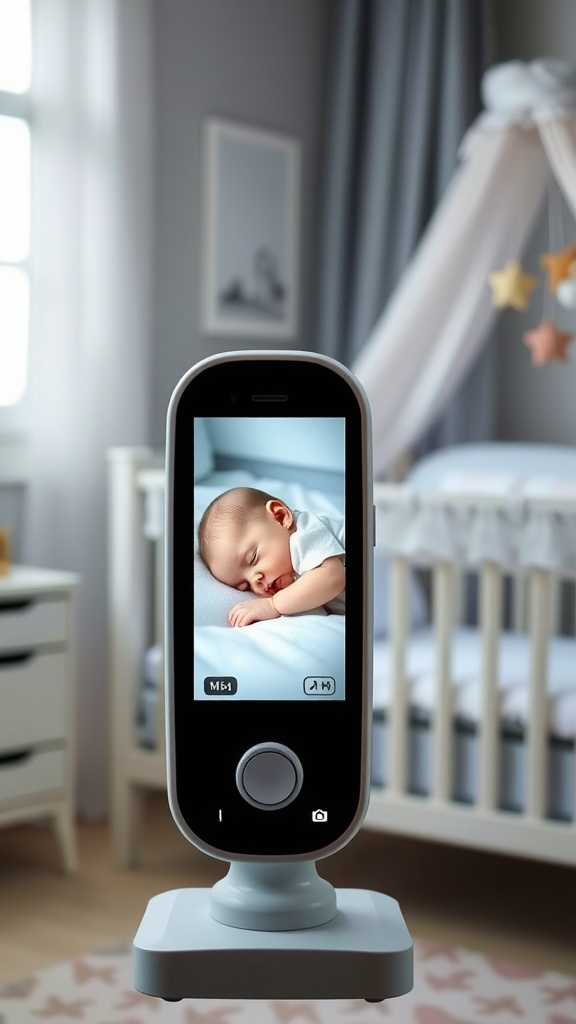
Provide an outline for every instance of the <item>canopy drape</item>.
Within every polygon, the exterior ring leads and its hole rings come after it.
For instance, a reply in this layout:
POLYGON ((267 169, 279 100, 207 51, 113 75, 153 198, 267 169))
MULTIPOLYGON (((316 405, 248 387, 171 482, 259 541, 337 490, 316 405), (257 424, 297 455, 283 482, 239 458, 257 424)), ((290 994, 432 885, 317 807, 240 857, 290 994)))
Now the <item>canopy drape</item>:
POLYGON ((483 78, 483 96, 486 107, 463 141, 461 163, 402 278, 353 367, 368 394, 373 414, 375 475, 383 476, 393 461, 420 438, 462 380, 490 330, 498 311, 492 305, 487 275, 510 260, 518 259, 530 234, 545 194, 549 170, 554 174, 572 209, 576 214, 576 69, 561 61, 545 60, 526 64, 515 62, 491 68, 483 78))

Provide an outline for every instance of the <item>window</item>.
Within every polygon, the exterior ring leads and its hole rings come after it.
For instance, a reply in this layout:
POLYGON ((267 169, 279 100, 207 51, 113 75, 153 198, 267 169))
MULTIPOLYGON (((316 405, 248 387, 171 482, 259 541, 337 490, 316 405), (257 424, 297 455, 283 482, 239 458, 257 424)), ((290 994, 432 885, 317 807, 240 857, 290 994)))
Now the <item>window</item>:
POLYGON ((30 292, 28 263, 30 239, 30 177, 31 149, 28 93, 31 77, 31 35, 30 0, 0 0, 0 410, 19 405, 26 391, 28 350, 30 292))

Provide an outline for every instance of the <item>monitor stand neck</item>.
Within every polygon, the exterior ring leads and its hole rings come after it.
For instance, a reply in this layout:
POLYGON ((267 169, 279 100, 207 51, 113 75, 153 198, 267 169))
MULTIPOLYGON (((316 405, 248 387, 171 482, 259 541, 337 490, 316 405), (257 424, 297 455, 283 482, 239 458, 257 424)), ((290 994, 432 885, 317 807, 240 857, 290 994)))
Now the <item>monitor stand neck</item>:
POLYGON ((234 861, 225 877, 214 885, 211 891, 210 916, 217 921, 233 927, 259 931, 286 931, 315 927, 331 921, 336 915, 336 892, 333 886, 317 874, 315 861, 281 862, 277 863, 234 861))

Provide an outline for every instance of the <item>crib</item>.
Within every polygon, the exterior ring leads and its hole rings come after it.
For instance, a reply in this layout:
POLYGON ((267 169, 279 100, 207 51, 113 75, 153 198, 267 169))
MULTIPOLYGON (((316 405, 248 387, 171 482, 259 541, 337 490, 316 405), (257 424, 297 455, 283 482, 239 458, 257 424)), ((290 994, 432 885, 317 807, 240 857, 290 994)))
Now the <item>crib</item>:
MULTIPOLYGON (((375 685, 371 798, 365 828, 576 866, 576 600, 576 451, 534 446, 465 446, 429 457, 401 484, 375 484, 376 556, 386 593, 378 593, 375 605, 375 685)), ((143 802, 149 792, 166 786, 162 688, 164 475, 161 456, 147 448, 112 448, 108 453, 109 544, 108 553, 113 856, 120 865, 136 864, 140 858, 143 802)))

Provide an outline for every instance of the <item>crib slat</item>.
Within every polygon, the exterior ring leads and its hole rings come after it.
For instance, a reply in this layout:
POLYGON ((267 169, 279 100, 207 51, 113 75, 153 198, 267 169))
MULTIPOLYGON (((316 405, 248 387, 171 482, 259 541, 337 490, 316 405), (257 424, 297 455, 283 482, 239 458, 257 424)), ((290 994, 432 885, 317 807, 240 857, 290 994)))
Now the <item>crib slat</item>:
POLYGON ((480 618, 481 640, 481 692, 480 715, 479 776, 478 805, 485 810, 494 810, 498 804, 500 705, 498 679, 499 639, 502 621, 502 575, 500 567, 493 563, 484 563, 480 570, 480 618))
POLYGON ((550 620, 551 633, 559 635, 562 633, 562 600, 563 592, 562 577, 554 575, 551 580, 550 620))
POLYGON ((524 570, 520 569, 511 577, 512 587, 512 627, 515 632, 520 633, 525 632, 527 628, 526 601, 526 594, 527 588, 524 570))
POLYGON ((527 736, 527 791, 526 808, 529 815, 538 818, 544 817, 546 809, 547 752, 548 724, 547 692, 548 652, 551 628, 550 615, 552 588, 552 577, 549 571, 541 569, 531 569, 529 582, 530 618, 529 714, 527 736))
POLYGON ((465 569, 454 573, 454 625, 457 627, 466 622, 466 595, 467 589, 466 587, 467 577, 465 569))
POLYGON ((452 793, 453 706, 451 659, 452 651, 452 637, 454 622, 454 568, 451 562, 437 562, 433 568, 433 614, 435 657, 435 708, 433 728, 433 750, 432 793, 436 800, 450 800, 452 793))
POLYGON ((390 755, 388 775, 390 791, 400 794, 406 793, 407 784, 408 734, 409 725, 408 716, 408 689, 406 677, 406 657, 409 627, 409 618, 408 597, 409 593, 410 563, 402 556, 393 556, 390 560, 391 614, 391 688, 389 714, 390 755))

